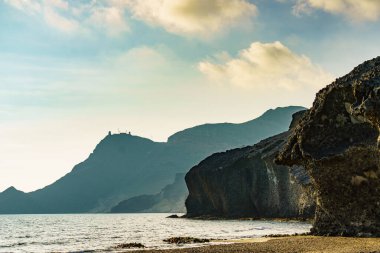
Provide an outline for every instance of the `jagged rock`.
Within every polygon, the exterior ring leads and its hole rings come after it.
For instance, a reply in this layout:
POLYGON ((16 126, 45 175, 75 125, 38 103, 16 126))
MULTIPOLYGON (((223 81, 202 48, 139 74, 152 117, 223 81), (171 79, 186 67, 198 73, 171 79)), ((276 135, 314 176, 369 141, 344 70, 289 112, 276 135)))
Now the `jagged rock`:
MULTIPOLYGON (((285 166, 279 166, 274 164, 273 160, 286 141, 291 130, 264 140, 255 145, 212 155, 190 170, 185 178, 189 191, 189 195, 186 201, 187 212, 186 217, 216 217, 239 218, 243 217, 266 218, 304 218, 311 217, 314 213, 314 200, 312 191, 308 186, 310 182, 307 174, 303 168, 297 167, 290 169, 285 166)), ((296 114, 292 125, 300 118, 300 114, 296 114)))
POLYGON ((165 218, 172 218, 177 219, 175 218, 179 218, 181 217, 175 214, 171 215, 170 215, 165 218))
POLYGON ((139 248, 145 248, 145 246, 143 244, 134 242, 135 243, 125 243, 119 244, 113 248, 117 249, 124 249, 139 248))
POLYGON ((380 158, 379 143, 380 97, 380 56, 370 61, 367 61, 355 68, 352 72, 329 85, 318 93, 312 107, 299 123, 284 149, 278 157, 277 162, 284 165, 301 165, 305 167, 310 175, 317 194, 317 209, 312 233, 319 235, 369 235, 380 236, 380 158))
POLYGON ((208 239, 204 239, 189 237, 171 237, 173 238, 164 239, 163 241, 170 244, 182 244, 199 243, 203 243, 210 242, 210 240, 208 239))

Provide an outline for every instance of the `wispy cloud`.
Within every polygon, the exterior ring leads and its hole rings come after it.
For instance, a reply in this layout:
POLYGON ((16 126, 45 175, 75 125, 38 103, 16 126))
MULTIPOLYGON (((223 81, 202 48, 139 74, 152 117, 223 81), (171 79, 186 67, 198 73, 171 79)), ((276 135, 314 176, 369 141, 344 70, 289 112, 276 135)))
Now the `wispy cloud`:
POLYGON ((304 13, 310 13, 314 9, 318 9, 334 14, 338 14, 343 15, 351 20, 356 21, 375 21, 379 20, 380 16, 380 1, 376 0, 298 0, 294 8, 294 12, 298 15, 304 13))
POLYGON ((293 52, 278 41, 273 43, 264 43, 256 42, 251 44, 250 47, 241 51, 235 59, 225 53, 220 55, 216 59, 204 61, 199 63, 199 70, 206 75, 213 81, 219 83, 228 83, 239 87, 272 90, 292 90, 313 89, 322 87, 327 84, 332 80, 332 76, 320 67, 312 63, 310 59, 303 55, 299 55, 293 52))
POLYGON ((79 30, 81 28, 80 27, 79 23, 75 20, 70 18, 66 18, 65 16, 59 14, 54 8, 47 6, 43 8, 43 12, 42 12, 45 20, 47 24, 64 32, 71 33, 79 30))
POLYGON ((29 14, 36 14, 41 12, 42 10, 41 4, 39 1, 27 0, 4 0, 5 3, 21 11, 25 12, 29 14))
POLYGON ((99 30, 108 35, 115 36, 122 34, 129 31, 129 26, 124 16, 124 8, 120 8, 113 6, 111 1, 106 1, 100 2, 95 1, 85 2, 72 2, 61 0, 5 0, 5 3, 14 8, 26 14, 43 19, 48 26, 67 33, 86 33, 92 30, 99 30))
POLYGON ((124 33, 130 31, 129 26, 125 20, 124 15, 124 10, 116 7, 110 6, 112 7, 104 7, 92 8, 90 17, 86 21, 89 25, 95 29, 97 27, 101 27, 109 35, 114 37, 124 33))

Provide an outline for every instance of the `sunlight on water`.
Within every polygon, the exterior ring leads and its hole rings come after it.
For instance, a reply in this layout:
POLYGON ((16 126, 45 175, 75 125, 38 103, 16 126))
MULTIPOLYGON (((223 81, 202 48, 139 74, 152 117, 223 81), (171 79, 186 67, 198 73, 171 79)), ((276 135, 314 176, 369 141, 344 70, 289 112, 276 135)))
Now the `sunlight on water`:
POLYGON ((206 221, 182 219, 167 219, 168 214, 84 214, 76 215, 0 215, 0 252, 71 252, 87 250, 98 251, 115 251, 114 247, 120 243, 139 242, 150 248, 169 248, 174 246, 163 243, 163 239, 175 236, 189 236, 201 238, 228 239, 250 237, 258 237, 269 234, 278 234, 301 233, 309 231, 311 224, 295 222, 247 221, 206 221))

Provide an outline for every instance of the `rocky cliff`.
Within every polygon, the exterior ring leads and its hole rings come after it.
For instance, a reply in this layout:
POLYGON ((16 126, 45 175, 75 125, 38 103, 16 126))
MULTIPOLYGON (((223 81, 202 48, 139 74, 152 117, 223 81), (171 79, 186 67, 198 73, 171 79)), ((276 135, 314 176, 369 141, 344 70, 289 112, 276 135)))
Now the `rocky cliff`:
POLYGON ((357 67, 350 73, 329 85, 318 93, 312 107, 297 126, 277 160, 278 163, 291 166, 296 165, 301 165, 305 167, 310 175, 317 194, 317 207, 314 225, 312 231, 316 235, 353 235, 380 236, 380 162, 379 139, 380 113, 380 56, 370 61, 365 62, 357 67))
MULTIPOLYGON (((308 176, 303 168, 297 167, 290 169, 285 166, 275 165, 273 161, 279 150, 283 146, 292 131, 288 131, 264 140, 255 145, 212 155, 190 170, 185 177, 186 183, 189 191, 189 195, 186 201, 187 217, 218 217, 235 218, 240 217, 267 218, 290 218, 311 217, 314 213, 314 204, 313 193, 309 186, 310 182, 308 176)), ((294 121, 298 120, 301 114, 297 114, 294 121)))

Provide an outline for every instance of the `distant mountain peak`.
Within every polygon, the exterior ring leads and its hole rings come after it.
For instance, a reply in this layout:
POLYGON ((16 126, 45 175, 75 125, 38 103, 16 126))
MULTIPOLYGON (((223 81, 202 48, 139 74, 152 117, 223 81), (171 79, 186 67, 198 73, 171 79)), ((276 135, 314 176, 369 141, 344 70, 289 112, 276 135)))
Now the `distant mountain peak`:
POLYGON ((3 193, 15 191, 19 191, 13 186, 8 187, 6 190, 5 190, 1 193, 3 193))
POLYGON ((285 111, 289 111, 296 112, 307 109, 308 108, 306 108, 302 106, 288 106, 284 107, 277 107, 274 109, 270 109, 265 112, 260 116, 257 118, 266 117, 283 113, 285 111))
MULTIPOLYGON (((186 143, 190 141, 207 142, 213 142, 215 137, 220 138, 228 138, 229 135, 232 139, 240 139, 236 144, 240 144, 242 139, 246 139, 245 145, 251 145, 262 139, 260 138, 255 139, 253 134, 251 139, 245 137, 239 138, 239 134, 250 132, 253 133, 257 131, 265 132, 271 128, 276 128, 276 125, 283 127, 285 125, 289 125, 293 114, 299 111, 305 110, 306 108, 299 106, 288 106, 284 107, 278 107, 274 109, 269 109, 261 115, 251 120, 241 123, 224 123, 204 124, 182 130, 172 135, 168 139, 168 143, 186 143), (240 128, 239 132, 234 133, 234 128, 240 128)), ((264 134, 261 136, 269 136, 286 130, 280 128, 276 131, 272 131, 271 133, 264 134)))
POLYGON ((130 133, 123 133, 125 132, 119 133, 113 133, 109 132, 103 139, 102 141, 110 141, 122 139, 125 140, 140 140, 151 141, 150 139, 135 135, 133 135, 130 133))
POLYGON ((17 189, 13 186, 9 187, 1 193, 0 194, 4 195, 15 194, 24 194, 24 192, 17 189))
POLYGON ((142 143, 149 144, 154 143, 154 141, 150 140, 150 139, 130 134, 131 133, 116 133, 112 134, 110 131, 100 142, 97 146, 95 150, 99 149, 99 148, 112 146, 117 145, 123 145, 123 146, 127 145, 131 145, 131 146, 139 144, 144 144, 142 143))

